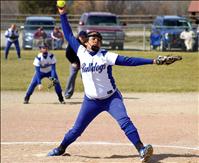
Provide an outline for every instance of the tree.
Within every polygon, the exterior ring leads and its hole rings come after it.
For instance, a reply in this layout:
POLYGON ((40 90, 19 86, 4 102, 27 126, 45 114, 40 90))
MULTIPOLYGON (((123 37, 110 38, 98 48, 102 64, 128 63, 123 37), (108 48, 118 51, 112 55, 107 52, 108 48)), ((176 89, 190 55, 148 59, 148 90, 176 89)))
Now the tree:
POLYGON ((25 1, 20 1, 19 4, 19 12, 23 14, 55 14, 57 11, 56 5, 56 1, 49 0, 45 1, 35 1, 23 0, 25 1))
POLYGON ((106 7, 107 11, 121 15, 122 14, 123 14, 127 6, 126 7, 126 3, 129 3, 122 0, 117 0, 119 1, 107 1, 106 3, 106 7))
POLYGON ((18 1, 1 1, 1 14, 12 14, 10 15, 14 14, 18 14, 19 13, 18 8, 18 1))
MULTIPOLYGON (((148 1, 136 1, 116 0, 118 1, 112 0, 103 0, 105 1, 97 0, 67 0, 66 4, 68 8, 68 12, 71 14, 76 14, 76 15, 84 13, 82 12, 97 11, 106 11, 114 13, 120 15, 124 14, 139 15, 163 15, 168 14, 173 15, 186 14, 189 1, 185 2, 181 1, 148 1)), ((57 14, 56 1, 57 0, 40 0, 42 1, 37 0, 33 1, 33 0, 23 0, 19 1, 19 12, 25 14, 57 14)), ((13 1, 8 1, 11 2, 13 1)))

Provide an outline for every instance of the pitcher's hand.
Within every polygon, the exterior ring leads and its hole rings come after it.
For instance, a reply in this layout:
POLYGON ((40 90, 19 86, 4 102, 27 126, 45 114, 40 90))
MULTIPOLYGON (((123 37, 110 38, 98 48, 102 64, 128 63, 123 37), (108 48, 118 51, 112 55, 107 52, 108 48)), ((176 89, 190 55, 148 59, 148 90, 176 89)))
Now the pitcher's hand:
POLYGON ((63 6, 65 7, 58 7, 58 6, 57 4, 58 11, 61 16, 62 14, 66 13, 66 5, 63 6))

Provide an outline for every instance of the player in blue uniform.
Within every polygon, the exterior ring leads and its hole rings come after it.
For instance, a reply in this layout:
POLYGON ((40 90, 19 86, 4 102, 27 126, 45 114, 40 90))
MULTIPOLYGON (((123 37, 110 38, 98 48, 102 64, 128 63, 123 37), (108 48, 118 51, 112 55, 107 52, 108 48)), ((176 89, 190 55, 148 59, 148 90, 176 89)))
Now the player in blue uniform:
POLYGON ((55 91, 61 104, 63 104, 65 103, 62 95, 62 91, 61 86, 58 80, 58 77, 56 71, 56 59, 54 55, 48 52, 48 47, 46 43, 40 45, 40 52, 35 58, 33 64, 35 67, 35 73, 26 93, 26 95, 24 99, 24 104, 28 104, 29 102, 30 97, 32 94, 36 86, 38 85, 38 89, 41 90, 42 88, 41 80, 46 77, 47 78, 53 78, 57 80, 56 84, 55 85, 55 91))
POLYGON ((80 44, 73 35, 72 31, 67 19, 65 6, 64 8, 58 8, 60 15, 61 23, 65 38, 69 43, 79 58, 80 62, 80 68, 84 89, 85 94, 83 102, 79 113, 74 125, 65 135, 59 147, 55 148, 47 154, 50 156, 58 156, 64 154, 66 148, 78 138, 83 132, 92 120, 97 116, 104 111, 108 112, 118 123, 128 138, 139 152, 142 161, 147 162, 153 153, 153 149, 151 145, 144 146, 140 138, 137 130, 130 118, 127 114, 126 110, 121 93, 117 88, 114 79, 112 75, 112 65, 129 66, 136 66, 149 64, 153 64, 157 63, 155 59, 149 59, 128 57, 122 56, 115 53, 110 52, 104 49, 101 49, 102 37, 100 33, 93 31, 88 33, 88 41, 85 43, 86 47, 80 44))
POLYGON ((21 58, 20 53, 20 49, 19 42, 18 37, 19 39, 19 35, 16 24, 12 24, 9 29, 6 30, 5 35, 5 36, 7 39, 5 50, 5 59, 7 59, 8 58, 9 50, 12 44, 14 44, 16 48, 17 52, 17 55, 19 59, 21 58))

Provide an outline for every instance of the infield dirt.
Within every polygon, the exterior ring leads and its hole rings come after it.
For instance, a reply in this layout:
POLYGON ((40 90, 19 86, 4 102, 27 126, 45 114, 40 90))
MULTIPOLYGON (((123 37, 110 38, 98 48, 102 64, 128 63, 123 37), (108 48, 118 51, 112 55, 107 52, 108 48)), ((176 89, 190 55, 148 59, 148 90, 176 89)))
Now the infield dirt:
MULTIPOLYGON (((80 108, 83 96, 83 93, 75 93, 71 100, 66 100, 66 105, 59 104, 55 92, 35 92, 30 99, 30 104, 23 104, 23 98, 26 92, 2 91, 1 94, 1 163, 32 163, 45 162, 52 163, 56 162, 63 163, 61 162, 81 163, 85 162, 90 163, 140 163, 138 154, 134 147, 130 143, 116 122, 105 112, 99 115, 89 126, 82 135, 76 142, 68 147, 64 156, 54 157, 46 157, 47 153, 53 148, 58 146, 66 131, 72 127, 80 108)), ((147 144, 149 143, 154 146, 154 155, 150 163, 199 163, 199 111, 199 93, 122 93, 127 110, 129 116, 139 131, 142 141, 147 144)))

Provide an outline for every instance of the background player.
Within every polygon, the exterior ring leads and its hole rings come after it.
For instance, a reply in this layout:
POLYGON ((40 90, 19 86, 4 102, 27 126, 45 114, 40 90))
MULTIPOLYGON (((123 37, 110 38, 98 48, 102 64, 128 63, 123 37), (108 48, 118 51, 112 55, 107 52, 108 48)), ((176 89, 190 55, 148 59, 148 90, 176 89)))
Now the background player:
MULTIPOLYGON (((48 47, 46 43, 44 43, 38 48, 40 48, 40 52, 34 60, 33 64, 35 67, 35 75, 34 75, 29 87, 28 88, 26 95, 24 99, 24 104, 28 104, 29 102, 30 97, 32 94, 36 86, 38 85, 38 89, 41 90, 42 88, 41 80, 46 77, 47 78, 54 78, 58 81, 58 77, 56 71, 56 59, 54 55, 48 52, 48 47)), ((57 95, 60 102, 60 103, 64 104, 65 103, 62 95, 62 91, 61 86, 59 82, 57 82, 55 85, 55 90, 57 95)))
POLYGON ((14 43, 17 53, 19 59, 20 57, 21 59, 20 52, 19 39, 18 41, 19 35, 18 30, 16 24, 13 24, 10 26, 11 27, 7 29, 5 33, 5 36, 7 39, 5 50, 5 59, 7 59, 8 58, 9 50, 12 44, 14 43))
MULTIPOLYGON (((70 74, 67 81, 66 86, 65 94, 64 94, 66 99, 72 98, 70 97, 73 95, 75 87, 75 82, 78 72, 80 68, 80 63, 79 59, 74 51, 70 45, 68 43, 68 47, 66 49, 66 57, 69 61, 71 63, 70 66, 70 74)), ((87 33, 84 31, 80 31, 77 37, 78 42, 83 45, 84 45, 84 44, 87 40, 87 33)))
POLYGON ((193 51, 193 48, 195 43, 195 39, 196 35, 195 35, 194 31, 188 28, 185 28, 185 30, 181 32, 180 37, 180 38, 184 40, 184 44, 186 48, 187 51, 193 51))
POLYGON ((76 53, 80 60, 81 68, 81 72, 84 89, 85 94, 81 109, 73 127, 65 134, 64 138, 59 146, 48 153, 48 156, 57 156, 62 155, 65 151, 65 149, 79 137, 94 118, 102 112, 105 111, 109 113, 118 123, 128 138, 134 145, 138 151, 143 162, 147 162, 153 153, 153 149, 151 145, 144 146, 140 138, 137 130, 127 114, 126 109, 124 105, 122 96, 115 84, 114 79, 112 75, 112 65, 131 66, 136 66, 155 63, 162 64, 161 60, 157 59, 149 59, 128 57, 122 56, 115 53, 109 52, 104 49, 100 49, 102 42, 102 37, 99 32, 93 31, 88 33, 88 41, 85 43, 86 47, 82 46, 76 39, 73 35, 72 31, 67 19, 65 8, 58 8, 60 15, 62 27, 65 37, 73 49, 76 53))

